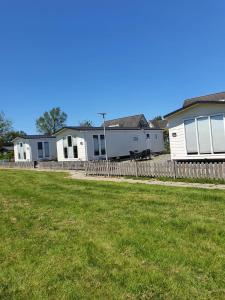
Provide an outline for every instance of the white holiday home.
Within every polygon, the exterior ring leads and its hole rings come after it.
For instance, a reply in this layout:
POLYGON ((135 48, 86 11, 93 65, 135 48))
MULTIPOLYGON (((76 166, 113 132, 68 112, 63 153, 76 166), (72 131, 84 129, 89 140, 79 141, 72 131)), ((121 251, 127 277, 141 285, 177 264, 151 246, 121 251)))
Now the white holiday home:
POLYGON ((56 139, 54 136, 38 135, 27 135, 23 137, 18 137, 13 140, 14 144, 14 157, 16 162, 31 161, 39 161, 52 160, 56 159, 57 155, 56 150, 56 139))
POLYGON ((184 100, 183 107, 164 116, 168 122, 169 133, 171 153, 171 160, 184 161, 188 160, 195 161, 201 161, 205 160, 212 161, 225 160, 225 92, 214 94, 184 100))
MULTIPOLYGON (((148 124, 145 118, 143 120, 143 115, 139 115, 108 121, 106 123, 106 130, 107 152, 109 159, 121 157, 127 157, 130 155, 130 151, 140 152, 149 149, 155 153, 159 153, 164 150, 163 131, 159 129, 153 129, 149 128, 148 124), (133 125, 129 127, 125 127, 128 125, 133 125)), ((64 127, 55 134, 56 138, 57 152, 58 161, 74 161, 78 160, 82 161, 95 160, 100 160, 105 159, 106 155, 105 143, 105 139, 103 127, 64 127)))

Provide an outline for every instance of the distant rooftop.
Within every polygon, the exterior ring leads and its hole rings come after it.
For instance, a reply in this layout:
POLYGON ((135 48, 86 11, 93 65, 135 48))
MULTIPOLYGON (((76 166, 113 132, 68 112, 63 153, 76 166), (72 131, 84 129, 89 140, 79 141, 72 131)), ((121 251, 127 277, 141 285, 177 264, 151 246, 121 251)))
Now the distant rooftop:
POLYGON ((22 137, 17 137, 13 140, 20 138, 25 139, 36 139, 51 138, 55 138, 55 136, 49 135, 25 135, 22 137))
POLYGON ((136 128, 145 128, 149 127, 149 125, 143 113, 138 115, 136 115, 119 118, 111 120, 107 120, 105 123, 106 127, 117 127, 136 128))

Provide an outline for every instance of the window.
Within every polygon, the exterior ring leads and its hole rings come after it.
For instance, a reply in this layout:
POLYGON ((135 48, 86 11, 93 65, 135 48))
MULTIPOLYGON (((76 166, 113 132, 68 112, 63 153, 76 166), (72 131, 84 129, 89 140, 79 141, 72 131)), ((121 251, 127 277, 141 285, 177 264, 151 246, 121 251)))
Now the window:
POLYGON ((20 143, 20 147, 23 147, 23 143, 20 143))
POLYGON ((199 147, 199 153, 202 154, 207 154, 211 153, 211 149, 210 132, 209 121, 208 117, 200 117, 202 118, 197 118, 198 137, 199 147))
POLYGON ((192 119, 184 121, 185 131, 186 144, 187 154, 198 154, 197 142, 196 131, 195 123, 195 119, 192 119))
POLYGON ((50 155, 49 146, 49 142, 44 142, 44 145, 45 157, 49 157, 50 155))
POLYGON ((100 139, 101 145, 100 143, 101 147, 101 155, 105 155, 106 154, 105 147, 105 139, 104 135, 100 135, 100 139))
POLYGON ((43 146, 42 142, 38 142, 38 158, 43 158, 43 146))
POLYGON ((177 135, 177 133, 173 132, 172 135, 172 137, 176 137, 177 135))
POLYGON ((78 150, 77 146, 73 146, 73 154, 74 158, 78 158, 78 150))
POLYGON ((156 133, 155 135, 155 139, 159 138, 158 137, 156 133))
POLYGON ((137 137, 133 137, 133 141, 138 141, 138 137, 136 136, 137 137))
POLYGON ((67 147, 64 147, 64 158, 68 158, 68 151, 67 147))
POLYGON ((217 116, 212 116, 210 117, 211 125, 212 140, 213 152, 216 153, 224 153, 225 151, 225 139, 224 124, 224 120, 223 115, 215 115, 217 116))
POLYGON ((24 158, 26 161, 26 152, 24 150, 24 158))
POLYGON ((149 139, 150 138, 150 134, 146 134, 146 138, 149 139))
POLYGON ((18 154, 18 159, 21 159, 21 155, 19 151, 18 154))
POLYGON ((98 135, 93 135, 94 147, 94 155, 97 156, 99 155, 99 142, 98 135))
POLYGON ((67 137, 68 143, 68 147, 71 147, 72 145, 72 137, 70 136, 67 137))

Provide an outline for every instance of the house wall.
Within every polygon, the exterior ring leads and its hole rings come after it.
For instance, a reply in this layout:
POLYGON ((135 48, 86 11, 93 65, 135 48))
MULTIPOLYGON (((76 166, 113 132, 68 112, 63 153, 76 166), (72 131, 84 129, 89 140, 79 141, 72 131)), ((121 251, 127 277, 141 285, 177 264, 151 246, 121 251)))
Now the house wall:
POLYGON ((56 144, 56 140, 54 138, 50 138, 30 139, 26 139, 20 138, 22 139, 17 139, 14 143, 14 155, 15 161, 31 161, 48 160, 52 160, 57 158, 56 144), (40 142, 49 142, 49 157, 43 157, 43 159, 39 159, 38 156, 38 148, 37 143, 40 142), (24 159, 19 159, 18 154, 20 148, 18 144, 22 142, 23 144, 23 149, 26 153, 26 160, 24 159))
MULTIPOLYGON (((146 149, 151 149, 152 152, 161 152, 164 150, 163 131, 161 130, 111 130, 107 129, 106 134, 108 157, 128 156, 130 151, 142 151, 146 149), (146 139, 146 134, 150 135, 150 139, 146 139)), ((67 129, 61 133, 56 136, 57 152, 59 161, 90 160, 95 160, 104 159, 106 155, 94 155, 94 146, 93 135, 103 135, 103 130, 88 130, 83 132, 75 130, 67 129), (63 137, 69 136, 67 135, 71 135, 73 137, 73 141, 77 143, 78 151, 78 158, 71 158, 73 157, 64 158, 63 145, 64 142, 63 137)))
POLYGON ((29 143, 29 140, 27 140, 20 138, 22 139, 18 139, 14 144, 14 158, 16 162, 23 161, 32 161, 31 156, 31 151, 29 143), (21 152, 25 152, 26 154, 26 160, 22 158, 20 160, 18 155, 19 151, 21 153, 21 157, 23 157, 23 153, 21 152), (22 148, 18 145, 21 143, 23 143, 23 147, 22 148))
POLYGON ((225 104, 203 104, 194 106, 186 109, 186 110, 167 118, 168 120, 169 134, 171 154, 171 160, 185 160, 220 159, 225 159, 225 154, 207 154, 187 155, 185 137, 184 120, 197 117, 214 115, 217 114, 221 114, 221 113, 225 115, 225 104), (173 137, 173 133, 176 134, 176 137, 173 137))
POLYGON ((57 159, 59 161, 86 161, 87 159, 86 148, 85 133, 83 132, 73 130, 67 129, 69 130, 66 130, 56 136, 57 159), (67 154, 72 157, 64 158, 64 152, 63 150, 64 146, 68 146, 67 143, 68 142, 62 138, 64 138, 68 136, 72 136, 72 143, 77 146, 78 154, 78 158, 73 158, 70 152, 67 154))

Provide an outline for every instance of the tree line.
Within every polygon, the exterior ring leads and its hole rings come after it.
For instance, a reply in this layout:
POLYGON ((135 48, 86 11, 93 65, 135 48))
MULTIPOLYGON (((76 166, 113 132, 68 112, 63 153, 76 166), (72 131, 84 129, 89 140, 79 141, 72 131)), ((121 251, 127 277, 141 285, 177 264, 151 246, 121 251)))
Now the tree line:
MULTIPOLYGON (((66 125, 67 118, 67 114, 60 109, 59 107, 54 107, 56 108, 53 108, 49 111, 44 112, 43 115, 36 119, 36 128, 38 133, 45 135, 51 135, 55 133, 60 129, 66 125)), ((23 131, 20 131, 14 130, 12 125, 12 121, 5 116, 4 112, 0 112, 0 147, 2 144, 6 145, 10 144, 13 139, 18 136, 24 137, 27 134, 23 131)), ((93 126, 93 122, 89 120, 84 120, 78 124, 78 126, 87 127, 91 127, 93 126)))

